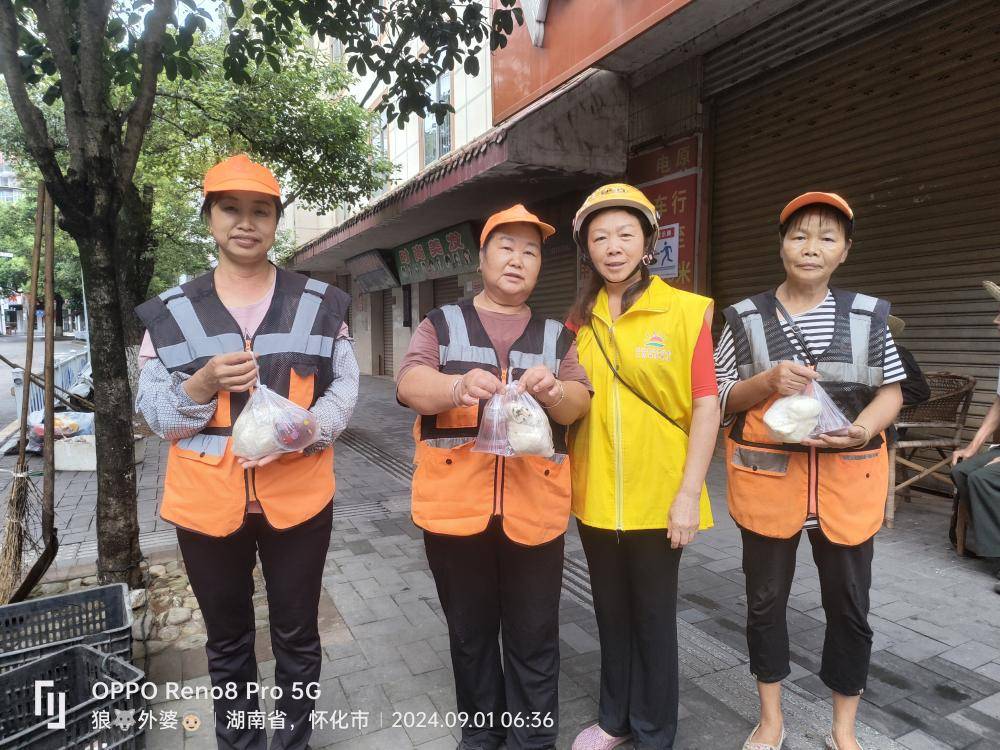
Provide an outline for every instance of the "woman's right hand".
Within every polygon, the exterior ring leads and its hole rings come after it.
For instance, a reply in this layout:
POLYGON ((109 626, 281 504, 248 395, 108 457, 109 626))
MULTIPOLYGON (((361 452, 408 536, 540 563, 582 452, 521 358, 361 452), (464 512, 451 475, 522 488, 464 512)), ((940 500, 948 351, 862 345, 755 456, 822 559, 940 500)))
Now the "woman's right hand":
POLYGON ((785 396, 790 396, 800 394, 812 380, 816 380, 819 376, 816 371, 805 366, 791 361, 783 361, 767 371, 766 375, 768 384, 772 392, 785 396))
POLYGON ((242 392, 249 390, 257 380, 257 367, 254 353, 245 351, 216 355, 183 384, 189 396, 198 403, 208 403, 219 391, 242 392))
POLYGON ((482 369, 473 369, 462 376, 456 389, 459 405, 468 407, 478 404, 480 400, 488 399, 503 389, 503 384, 496 376, 482 369))

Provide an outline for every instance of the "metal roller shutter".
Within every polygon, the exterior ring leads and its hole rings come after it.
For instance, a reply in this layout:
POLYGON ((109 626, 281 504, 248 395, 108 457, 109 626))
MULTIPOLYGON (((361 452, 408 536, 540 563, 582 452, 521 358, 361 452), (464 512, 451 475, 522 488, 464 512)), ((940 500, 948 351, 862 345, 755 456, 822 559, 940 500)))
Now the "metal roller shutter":
POLYGON ((394 331, 393 314, 394 300, 393 289, 386 289, 381 292, 382 300, 382 315, 383 325, 382 348, 382 370, 380 374, 390 376, 394 375, 394 358, 393 347, 394 331))
POLYGON ((452 276, 433 280, 432 303, 435 308, 458 301, 462 295, 462 290, 458 282, 458 276, 452 276))
POLYGON ((577 271, 575 250, 565 247, 554 247, 545 251, 541 270, 538 281, 528 304, 533 313, 558 320, 564 321, 574 301, 577 289, 576 277, 577 271))
POLYGON ((982 290, 981 279, 1000 279, 1000 104, 1000 59, 996 52, 1000 2, 982 0, 951 5, 841 51, 837 58, 811 64, 733 92, 716 102, 715 167, 713 177, 711 276, 718 309, 779 282, 783 275, 777 252, 776 217, 787 199, 812 188, 839 192, 853 205, 857 218, 855 242, 850 257, 832 283, 889 299, 908 326, 901 339, 925 370, 950 370, 977 377, 978 385, 969 423, 977 424, 995 395, 1000 342, 990 322, 997 306, 982 290))

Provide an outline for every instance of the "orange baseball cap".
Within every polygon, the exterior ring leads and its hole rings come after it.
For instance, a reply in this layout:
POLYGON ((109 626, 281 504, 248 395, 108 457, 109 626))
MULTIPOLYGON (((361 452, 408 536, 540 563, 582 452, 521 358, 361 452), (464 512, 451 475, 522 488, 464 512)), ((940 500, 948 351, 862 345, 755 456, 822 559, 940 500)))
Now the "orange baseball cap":
POLYGON ((554 227, 542 221, 538 217, 527 210, 523 204, 517 204, 509 208, 495 213, 488 218, 482 230, 480 241, 480 247, 484 246, 491 232, 499 226, 514 223, 528 223, 537 226, 541 233, 543 242, 557 232, 554 227))
POLYGON ((210 168, 205 174, 203 187, 205 196, 212 192, 239 190, 256 192, 281 198, 280 187, 272 172, 266 167, 253 161, 245 154, 239 154, 223 161, 210 168))
POLYGON ((853 211, 845 199, 835 193, 819 192, 814 191, 801 194, 788 203, 780 213, 779 224, 784 225, 788 218, 796 211, 805 206, 813 204, 823 204, 831 206, 846 215, 848 219, 853 220, 854 216, 853 211))

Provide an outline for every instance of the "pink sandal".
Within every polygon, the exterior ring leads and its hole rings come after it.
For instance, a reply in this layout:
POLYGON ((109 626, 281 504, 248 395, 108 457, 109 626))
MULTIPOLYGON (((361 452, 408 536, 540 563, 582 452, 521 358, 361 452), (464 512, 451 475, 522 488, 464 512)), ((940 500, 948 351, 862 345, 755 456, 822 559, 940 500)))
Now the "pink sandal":
POLYGON ((596 723, 578 734, 572 745, 572 750, 611 750, 627 743, 631 740, 631 735, 616 737, 608 734, 596 723))

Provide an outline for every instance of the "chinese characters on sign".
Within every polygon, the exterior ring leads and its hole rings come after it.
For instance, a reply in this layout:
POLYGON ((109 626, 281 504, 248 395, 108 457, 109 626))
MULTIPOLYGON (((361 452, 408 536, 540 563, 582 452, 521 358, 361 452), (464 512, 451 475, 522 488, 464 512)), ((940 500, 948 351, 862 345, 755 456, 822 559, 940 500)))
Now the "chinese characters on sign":
POLYGON ((699 194, 701 173, 699 140, 695 135, 634 157, 629 162, 628 173, 630 181, 644 192, 658 210, 660 230, 656 244, 657 259, 650 271, 670 281, 674 287, 691 291, 695 290, 697 260, 696 237, 698 222, 699 194))
POLYGON ((393 251, 400 281, 403 285, 461 274, 475 272, 478 265, 478 249, 469 223, 463 223, 424 237, 398 247, 393 251))

